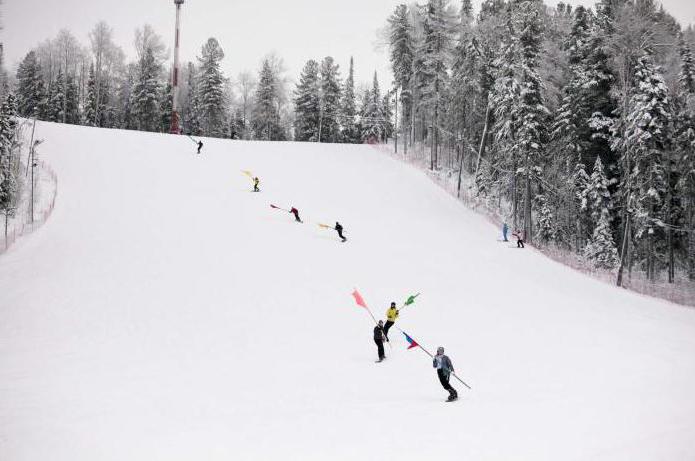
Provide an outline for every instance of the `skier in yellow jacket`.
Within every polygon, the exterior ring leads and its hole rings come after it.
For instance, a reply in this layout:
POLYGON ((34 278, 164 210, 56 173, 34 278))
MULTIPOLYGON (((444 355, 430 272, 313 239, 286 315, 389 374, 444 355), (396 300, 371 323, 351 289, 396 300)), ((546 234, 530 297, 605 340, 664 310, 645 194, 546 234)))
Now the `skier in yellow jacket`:
POLYGON ((388 336, 388 332, 391 327, 395 324, 395 322, 399 315, 399 311, 396 307, 396 303, 392 301, 390 308, 386 311, 387 321, 384 326, 384 334, 386 338, 386 341, 389 341, 388 336))

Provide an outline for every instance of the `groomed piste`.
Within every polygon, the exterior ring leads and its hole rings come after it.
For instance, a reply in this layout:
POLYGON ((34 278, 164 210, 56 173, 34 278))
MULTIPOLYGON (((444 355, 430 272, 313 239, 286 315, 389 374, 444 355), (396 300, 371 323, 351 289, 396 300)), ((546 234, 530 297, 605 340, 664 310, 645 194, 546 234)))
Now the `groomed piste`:
POLYGON ((201 156, 185 137, 38 123, 36 135, 46 140, 41 151, 60 179, 58 198, 51 220, 0 258, 0 459, 4 461, 185 460, 695 460, 695 310, 619 290, 549 260, 533 250, 499 242, 499 229, 446 194, 421 173, 368 146, 205 140, 201 156), (416 303, 403 310, 396 325, 428 348, 445 347, 459 374, 473 389, 458 386, 459 401, 448 405, 428 355, 408 347, 405 336, 392 330, 386 361, 377 365, 371 320, 351 295, 357 288, 377 318, 383 318, 389 304, 420 292, 416 303), (343 244, 333 231, 309 223, 334 223, 343 223, 348 241, 343 244), (305 224, 268 205, 297 207, 305 224), (261 177, 261 193, 256 193, 242 169, 261 177))

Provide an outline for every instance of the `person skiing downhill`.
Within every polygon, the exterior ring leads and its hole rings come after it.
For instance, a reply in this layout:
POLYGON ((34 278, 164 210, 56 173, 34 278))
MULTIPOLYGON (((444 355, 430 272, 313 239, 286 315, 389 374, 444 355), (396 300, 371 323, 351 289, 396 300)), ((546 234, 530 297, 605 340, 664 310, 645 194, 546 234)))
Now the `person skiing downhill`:
POLYGON ((197 154, 200 154, 203 147, 203 142, 199 140, 197 144, 197 154))
POLYGON ((388 332, 391 327, 395 324, 395 322, 399 315, 399 311, 396 307, 396 303, 392 302, 389 309, 386 312, 387 320, 384 326, 384 335, 387 342, 391 342, 388 337, 388 332))
POLYGON ((509 228, 508 224, 505 222, 504 222, 502 227, 503 239, 504 242, 508 242, 508 238, 507 235, 509 228))
POLYGON ((447 401, 455 401, 458 397, 457 391, 449 384, 450 376, 454 371, 453 365, 449 357, 444 354, 444 348, 440 346, 437 350, 437 354, 433 359, 433 367, 437 369, 437 374, 443 388, 449 392, 449 396, 447 401))
POLYGON ((517 238, 517 248, 525 248, 524 243, 525 237, 524 232, 518 229, 511 235, 517 238))
POLYGON ((347 241, 346 237, 343 236, 343 229, 342 224, 341 226, 339 222, 336 222, 334 229, 336 230, 338 234, 342 241, 343 242, 347 241))
POLYGON ((259 179, 258 177, 254 177, 253 179, 253 183, 254 187, 253 192, 260 192, 260 190, 258 187, 259 183, 259 179))
POLYGON ((378 350, 379 363, 385 359, 384 346, 383 344, 385 336, 384 331, 383 321, 379 320, 373 331, 373 338, 377 346, 378 350))
POLYGON ((297 222, 301 223, 304 222, 300 219, 298 210, 294 207, 292 207, 290 211, 290 213, 294 215, 296 223, 297 222))

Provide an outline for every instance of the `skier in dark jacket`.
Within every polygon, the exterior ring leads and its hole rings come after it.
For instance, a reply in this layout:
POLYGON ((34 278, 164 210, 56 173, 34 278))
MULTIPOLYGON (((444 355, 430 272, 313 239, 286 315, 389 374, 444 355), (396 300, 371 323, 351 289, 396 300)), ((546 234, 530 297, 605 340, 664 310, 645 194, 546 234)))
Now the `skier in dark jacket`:
POLYGON ((300 219, 298 210, 294 207, 292 207, 290 211, 294 216, 296 222, 302 223, 302 220, 300 219))
POLYGON ((199 140, 197 144, 197 154, 200 154, 203 147, 203 142, 199 140))
POLYGON ((385 336, 383 326, 383 321, 379 320, 377 325, 374 329, 374 333, 373 337, 378 349, 379 363, 385 359, 384 347, 383 343, 384 343, 385 336))
POLYGON ((448 356, 444 355, 444 347, 438 347, 436 355, 433 360, 433 367, 437 369, 437 374, 441 384, 445 390, 449 391, 449 396, 447 401, 453 401, 458 398, 457 391, 449 384, 450 376, 454 371, 453 365, 448 356))
POLYGON ((254 177, 253 179, 253 183, 254 187, 253 192, 260 192, 259 185, 259 179, 258 177, 254 177))
POLYGON ((342 241, 343 242, 345 242, 347 240, 343 235, 343 229, 342 224, 341 226, 339 222, 336 222, 334 229, 336 230, 338 234, 342 241))

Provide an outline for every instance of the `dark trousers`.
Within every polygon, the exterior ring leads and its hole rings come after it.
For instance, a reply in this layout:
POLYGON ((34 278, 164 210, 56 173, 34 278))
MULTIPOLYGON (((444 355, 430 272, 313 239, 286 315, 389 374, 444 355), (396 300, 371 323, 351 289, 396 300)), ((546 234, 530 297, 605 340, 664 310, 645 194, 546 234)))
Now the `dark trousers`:
POLYGON ((343 236, 342 231, 343 230, 339 230, 337 231, 340 238, 344 241, 347 239, 343 236))
POLYGON ((378 355, 380 360, 383 360, 385 357, 384 349, 383 344, 383 340, 378 340, 376 339, 374 340, 377 346, 378 350, 378 355))
POLYGON ((443 369, 437 369, 438 378, 439 378, 441 384, 445 390, 449 391, 450 395, 455 396, 457 396, 457 391, 450 385, 449 381, 450 375, 446 373, 443 369))
POLYGON ((254 184, 254 192, 258 192, 259 190, 258 185, 254 184))
POLYGON ((524 244, 523 240, 519 239, 518 239, 517 243, 517 247, 520 248, 524 248, 524 244))
POLYGON ((295 221, 298 222, 302 222, 298 214, 299 213, 293 213, 295 218, 295 221))
POLYGON ((384 333, 387 341, 389 340, 388 337, 388 333, 389 329, 393 326, 395 322, 388 320, 387 321, 384 326, 384 333))

